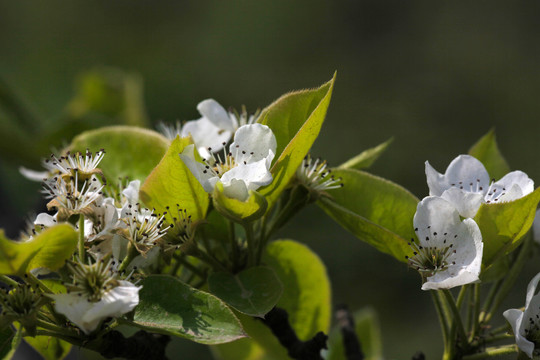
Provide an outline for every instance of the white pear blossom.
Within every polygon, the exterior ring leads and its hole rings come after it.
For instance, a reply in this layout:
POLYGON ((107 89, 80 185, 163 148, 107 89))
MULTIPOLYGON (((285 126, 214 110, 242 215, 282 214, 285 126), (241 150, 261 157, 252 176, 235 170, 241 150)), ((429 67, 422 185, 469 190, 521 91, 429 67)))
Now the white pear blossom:
POLYGON ((52 153, 50 158, 42 160, 42 165, 45 169, 45 171, 37 171, 21 167, 19 169, 20 173, 28 179, 36 181, 42 181, 57 175, 72 175, 72 171, 77 171, 83 174, 89 174, 100 173, 97 169, 97 167, 105 155, 105 151, 102 149, 93 154, 87 149, 86 153, 83 154, 79 153, 72 154, 68 151, 65 155, 58 157, 52 153))
POLYGON ((483 249, 482 236, 478 226, 475 221, 469 218, 461 221, 458 212, 451 203, 439 197, 430 196, 423 199, 418 205, 413 221, 418 240, 414 240, 409 244, 413 251, 413 256, 407 257, 409 266, 419 271, 424 281, 421 290, 447 289, 479 281, 483 249))
POLYGON ((117 280, 116 275, 111 268, 111 263, 106 264, 98 260, 95 264, 87 265, 80 263, 75 266, 69 266, 74 280, 73 285, 67 287, 69 292, 65 294, 55 294, 49 295, 55 302, 55 311, 64 315, 86 334, 93 333, 104 319, 111 317, 118 317, 134 309, 139 302, 139 292, 141 288, 125 280, 117 280))
POLYGON ((207 157, 212 150, 214 152, 219 151, 223 148, 224 144, 228 143, 232 136, 238 128, 238 123, 236 118, 231 116, 218 102, 212 99, 205 99, 197 105, 197 109, 202 116, 200 119, 186 122, 182 128, 181 137, 191 136, 201 156, 207 157))
POLYGON ((532 358, 535 348, 540 348, 540 294, 536 294, 536 289, 540 280, 540 272, 531 281, 528 286, 524 311, 517 309, 510 309, 505 311, 503 315, 512 327, 515 337, 516 343, 520 350, 532 358))
POLYGON ((490 182, 489 175, 483 164, 475 158, 469 155, 460 155, 449 164, 444 175, 439 173, 426 160, 425 169, 430 195, 443 197, 454 204, 463 217, 474 217, 482 203, 494 203, 509 202, 520 198, 534 191, 534 183, 523 171, 514 171, 507 174, 496 183, 494 179, 490 182))
POLYGON ((201 162, 196 160, 193 145, 188 145, 179 156, 201 184, 206 192, 211 193, 218 182, 223 184, 225 196, 245 201, 248 197, 248 190, 256 190, 260 187, 270 184, 273 179, 269 169, 275 154, 277 143, 272 130, 267 126, 256 123, 242 126, 236 131, 233 143, 229 146, 229 151, 225 153, 223 158, 214 156, 201 162))

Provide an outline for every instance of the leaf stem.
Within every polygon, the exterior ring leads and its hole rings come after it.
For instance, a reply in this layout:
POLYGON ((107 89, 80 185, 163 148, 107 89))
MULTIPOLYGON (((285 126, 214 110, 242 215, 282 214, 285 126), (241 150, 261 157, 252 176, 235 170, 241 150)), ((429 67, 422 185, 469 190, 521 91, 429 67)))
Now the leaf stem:
POLYGON ((463 356, 461 360, 475 360, 484 359, 500 355, 513 354, 519 352, 517 345, 513 344, 512 345, 508 345, 497 347, 486 348, 484 352, 476 354, 463 356))
POLYGON ((79 224, 78 222, 79 230, 78 249, 78 253, 80 261, 85 264, 85 244, 84 223, 84 215, 80 213, 79 218, 79 224))
POLYGON ((468 347, 467 336, 463 324, 460 313, 455 301, 454 297, 448 289, 443 289, 442 291, 450 308, 452 312, 453 316, 452 328, 456 329, 463 346, 466 348, 468 347))
POLYGON ((447 350, 448 338, 448 328, 445 314, 440 300, 439 295, 436 290, 432 290, 431 293, 433 302, 439 319, 440 324, 443 337, 443 341, 445 349, 445 354, 447 350))
POLYGON ((253 228, 251 223, 246 223, 242 224, 245 230, 248 250, 248 261, 247 266, 250 267, 254 266, 256 261, 255 256, 256 251, 255 246, 255 240, 254 235, 253 228))
POLYGON ((473 295, 471 307, 472 315, 471 329, 469 339, 469 343, 473 341, 478 332, 480 323, 479 317, 480 309, 480 284, 473 284, 473 295))
POLYGON ((235 223, 231 221, 228 222, 229 230, 229 236, 231 248, 232 256, 233 270, 235 270, 238 265, 239 261, 239 252, 238 245, 236 237, 235 228, 235 223))
POLYGON ((489 322, 494 313, 499 307, 512 288, 527 259, 530 255, 530 251, 533 242, 532 237, 528 237, 522 244, 518 254, 509 271, 502 282, 500 287, 498 288, 492 304, 489 309, 484 309, 487 310, 483 320, 485 323, 489 322))
POLYGON ((3 282, 8 285, 11 286, 15 287, 19 285, 20 284, 16 281, 5 275, 0 275, 0 282, 3 282))

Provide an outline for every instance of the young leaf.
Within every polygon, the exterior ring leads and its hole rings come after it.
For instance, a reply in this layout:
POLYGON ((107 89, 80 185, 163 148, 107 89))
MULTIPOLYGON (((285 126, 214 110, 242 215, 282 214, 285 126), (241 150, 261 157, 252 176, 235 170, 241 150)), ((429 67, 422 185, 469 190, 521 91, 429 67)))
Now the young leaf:
POLYGON ((269 209, 294 176, 297 169, 308 152, 318 135, 325 117, 327 109, 329 105, 335 79, 335 75, 331 80, 317 89, 298 91, 284 95, 262 111, 259 122, 270 127, 276 136, 277 148, 276 153, 278 157, 274 162, 271 171, 273 178, 273 182, 259 191, 268 199, 269 209))
MULTIPOLYGON (((283 285, 284 291, 276 306, 283 308, 288 312, 290 323, 301 341, 310 340, 319 330, 327 333, 330 323, 331 302, 330 284, 324 265, 315 253, 306 246, 291 240, 279 240, 269 244, 262 262, 273 269, 283 285)), ((258 320, 248 316, 239 315, 244 327, 251 339, 244 339, 240 342, 217 346, 214 352, 224 360, 254 360, 254 354, 260 354, 262 349, 265 353, 255 359, 275 360, 288 359, 287 353, 285 349, 272 334, 270 330, 258 320), (236 353, 242 353, 247 357, 229 357, 236 353), (245 348, 240 352, 239 347, 245 348)))
POLYGON ((124 126, 112 126, 84 132, 74 138, 69 148, 72 152, 79 151, 84 153, 88 149, 93 152, 103 148, 107 153, 99 165, 107 179, 114 182, 119 178, 127 177, 131 180, 139 179, 143 181, 162 158, 170 144, 168 140, 157 132, 136 127, 124 126))
POLYGON ((190 138, 181 138, 177 137, 171 144, 163 158, 150 174, 145 182, 142 186, 140 192, 141 199, 147 207, 155 208, 158 213, 162 213, 166 211, 167 206, 173 207, 177 204, 191 216, 193 221, 204 218, 209 204, 208 194, 204 190, 199 182, 185 165, 179 156, 185 147, 191 143, 190 138))
POLYGON ((43 267, 53 271, 61 267, 67 259, 71 256, 77 245, 78 234, 71 225, 61 224, 44 230, 31 240, 26 242, 15 242, 10 240, 5 237, 3 231, 0 230, 0 274, 22 275, 28 271, 36 268, 43 267))
MULTIPOLYGON (((2 337, 2 347, 1 352, 3 355, 2 359, 7 360, 13 359, 14 355, 22 340, 23 328, 19 326, 15 333, 11 335, 11 339, 2 337)), ((5 333, 1 335, 6 335, 5 333)))
POLYGON ((483 265, 487 267, 500 257, 510 252, 519 245, 523 237, 531 227, 535 216, 536 209, 540 200, 540 188, 537 188, 535 191, 522 198, 510 202, 500 203, 485 203, 481 205, 474 219, 478 225, 482 233, 484 246, 483 259, 483 265))
POLYGON ((410 248, 406 243, 415 237, 413 226, 413 219, 418 201, 416 197, 402 187, 385 179, 355 169, 335 169, 332 174, 336 177, 342 177, 344 187, 330 192, 331 198, 322 198, 318 203, 328 215, 360 239, 375 247, 380 251, 391 255, 400 261, 406 262, 405 256, 410 253, 410 248))
POLYGON ((475 143, 469 150, 469 154, 481 161, 492 178, 499 179, 506 175, 510 170, 509 166, 499 150, 497 144, 494 130, 492 129, 475 143))
POLYGON ((368 168, 383 154, 386 149, 392 142, 394 138, 390 138, 390 139, 372 148, 366 150, 342 164, 337 168, 344 169, 350 168, 359 170, 363 169, 368 168))
POLYGON ((46 360, 60 360, 65 358, 69 353, 71 349, 71 344, 57 338, 50 336, 38 336, 34 337, 25 337, 24 340, 42 356, 46 360))
MULTIPOLYGON (((363 353, 366 360, 379 360, 383 359, 382 352, 382 345, 380 328, 378 318, 374 309, 368 307, 354 313, 355 330, 363 353)), ((345 353, 341 331, 338 327, 335 327, 330 334, 328 342, 328 352, 326 360, 346 360, 345 353)))
POLYGON ((204 344, 220 344, 236 340, 246 336, 238 319, 228 307, 219 299, 213 295, 191 287, 170 276, 162 275, 150 275, 141 282, 142 288, 139 294, 140 301, 135 310, 133 322, 129 324, 154 332, 186 338, 193 341, 204 344))
POLYGON ((15 334, 14 333, 10 326, 7 326, 0 329, 0 359, 8 359, 11 357, 7 355, 11 353, 12 348, 12 338, 13 340, 15 334))
POLYGON ((258 266, 247 269, 236 274, 232 274, 223 272, 216 272, 211 274, 208 279, 209 288, 212 293, 240 312, 251 316, 262 317, 272 309, 278 301, 283 291, 283 286, 273 270, 267 267, 258 266))

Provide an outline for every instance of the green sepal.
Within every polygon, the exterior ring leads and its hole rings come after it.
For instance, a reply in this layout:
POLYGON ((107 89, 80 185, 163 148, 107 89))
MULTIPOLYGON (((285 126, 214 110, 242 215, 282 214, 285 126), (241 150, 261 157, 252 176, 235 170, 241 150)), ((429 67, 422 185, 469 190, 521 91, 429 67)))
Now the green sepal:
POLYGON ((242 223, 249 223, 258 219, 264 215, 267 209, 268 203, 265 197, 256 191, 249 190, 249 197, 244 201, 234 198, 228 197, 224 192, 223 184, 219 181, 215 186, 212 198, 213 198, 213 205, 216 210, 224 216, 235 222, 242 223))
POLYGON ((393 138, 391 138, 386 141, 380 144, 375 147, 368 149, 364 151, 358 155, 348 160, 339 166, 337 168, 344 169, 350 168, 359 170, 368 168, 382 155, 389 145, 393 142, 393 138))

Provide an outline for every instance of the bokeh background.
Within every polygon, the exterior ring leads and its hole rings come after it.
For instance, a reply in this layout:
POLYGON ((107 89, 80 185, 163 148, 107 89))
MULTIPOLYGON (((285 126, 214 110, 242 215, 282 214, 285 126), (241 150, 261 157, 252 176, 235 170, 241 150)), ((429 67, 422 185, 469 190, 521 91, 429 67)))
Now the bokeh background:
MULTIPOLYGON (((540 179, 539 155, 540 71, 539 23, 540 3, 520 1, 433 2, 429 1, 326 0, 192 1, 107 0, 99 1, 0 1, 0 227, 13 237, 18 233, 29 211, 43 211, 38 185, 22 178, 16 169, 21 165, 38 168, 39 158, 69 142, 71 136, 82 129, 114 123, 189 120, 197 118, 196 103, 211 96, 225 106, 262 108, 286 91, 321 85, 339 71, 325 126, 311 153, 325 158, 335 165, 394 136, 394 143, 369 171, 405 186, 420 198, 427 195, 424 172, 425 159, 440 171, 490 129, 495 127, 500 148, 513 169, 525 170, 532 179, 540 179), (114 101, 98 110, 84 102, 101 80, 92 78, 92 70, 111 74, 112 89, 128 89, 128 99, 136 108, 135 114, 119 114, 114 101)), ((422 292, 417 274, 391 258, 381 254, 338 227, 315 206, 298 216, 281 234, 308 244, 325 261, 333 286, 334 302, 348 304, 353 310, 372 305, 379 313, 386 359, 405 359, 421 349, 430 360, 439 357, 442 349, 438 325, 428 294, 422 292)), ((171 358, 210 359, 210 354, 205 347, 178 341, 171 358)), ((526 283, 540 268, 537 256, 515 287, 515 296, 507 306, 522 307, 526 283)))

